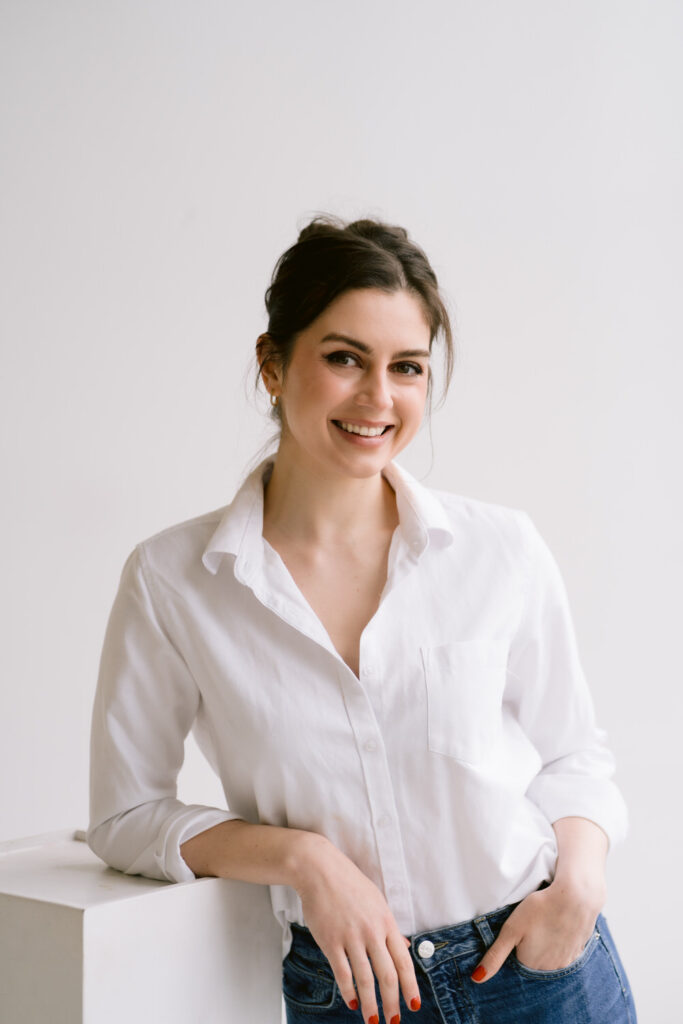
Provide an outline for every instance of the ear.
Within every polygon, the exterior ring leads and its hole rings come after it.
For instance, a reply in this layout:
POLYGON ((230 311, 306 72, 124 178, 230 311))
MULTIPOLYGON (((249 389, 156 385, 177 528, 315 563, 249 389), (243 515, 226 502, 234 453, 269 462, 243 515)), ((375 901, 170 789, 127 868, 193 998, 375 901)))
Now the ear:
POLYGON ((272 393, 278 393, 281 387, 281 377, 273 351, 272 343, 268 334, 264 333, 259 336, 256 343, 256 354, 262 380, 266 390, 272 393))

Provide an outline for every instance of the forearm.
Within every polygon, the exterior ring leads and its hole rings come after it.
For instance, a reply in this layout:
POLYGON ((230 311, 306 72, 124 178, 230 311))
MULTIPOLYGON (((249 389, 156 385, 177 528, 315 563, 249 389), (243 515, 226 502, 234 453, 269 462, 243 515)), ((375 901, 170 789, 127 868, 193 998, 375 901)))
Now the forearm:
POLYGON ((212 827, 192 837, 180 846, 181 856, 197 877, 226 877, 259 884, 285 884, 298 889, 305 880, 309 867, 327 841, 323 836, 303 830, 248 823, 241 820, 231 820, 212 827))
POLYGON ((594 822, 586 818, 574 816, 558 819, 552 824, 557 839, 558 855, 554 879, 554 884, 585 892, 593 892, 597 901, 604 900, 606 892, 605 873, 606 860, 609 843, 605 832, 594 822))

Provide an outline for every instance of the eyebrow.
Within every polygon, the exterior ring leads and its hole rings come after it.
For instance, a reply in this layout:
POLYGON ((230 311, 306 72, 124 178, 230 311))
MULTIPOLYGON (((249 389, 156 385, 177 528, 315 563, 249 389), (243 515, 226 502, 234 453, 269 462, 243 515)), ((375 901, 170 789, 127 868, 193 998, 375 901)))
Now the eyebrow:
MULTIPOLYGON (((332 332, 327 334, 321 339, 321 343, 328 341, 339 341, 354 347, 366 354, 372 354, 372 348, 365 343, 358 340, 342 334, 332 332)), ((415 357, 430 357, 430 352, 426 350, 418 349, 412 350, 404 350, 394 353, 393 358, 397 359, 415 357)))

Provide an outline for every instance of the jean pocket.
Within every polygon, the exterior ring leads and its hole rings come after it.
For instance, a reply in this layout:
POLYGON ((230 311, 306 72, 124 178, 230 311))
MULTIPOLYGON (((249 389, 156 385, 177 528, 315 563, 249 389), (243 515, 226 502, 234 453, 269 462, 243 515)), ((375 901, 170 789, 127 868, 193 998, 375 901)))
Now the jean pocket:
POLYGON ((525 977, 532 979, 541 979, 550 980, 562 978, 573 973, 581 968, 587 963, 598 946, 600 936, 597 925, 578 957, 569 964, 564 967, 552 970, 540 970, 528 967, 519 960, 514 949, 510 955, 511 961, 516 970, 525 977))
POLYGON ((286 1002, 302 1011, 319 1011, 332 1008, 336 1003, 340 993, 330 967, 323 966, 320 962, 306 959, 298 955, 294 950, 290 951, 283 961, 282 980, 282 991, 286 1002))
POLYGON ((452 642, 434 647, 421 647, 421 653, 425 675, 427 699, 428 745, 431 751, 474 765, 481 764, 491 752, 495 751, 502 729, 502 701, 506 678, 508 647, 507 637, 479 637, 464 641, 452 642))

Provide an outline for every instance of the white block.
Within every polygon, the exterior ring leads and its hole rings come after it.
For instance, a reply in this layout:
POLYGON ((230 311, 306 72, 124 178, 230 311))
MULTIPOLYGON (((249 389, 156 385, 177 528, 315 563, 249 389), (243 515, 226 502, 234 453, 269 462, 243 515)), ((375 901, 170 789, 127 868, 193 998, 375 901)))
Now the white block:
POLYGON ((281 930, 273 915, 267 887, 222 879, 204 878, 185 883, 170 883, 123 874, 105 866, 71 830, 0 844, 0 1021, 5 1024, 276 1024, 282 1019, 281 982, 281 930))

